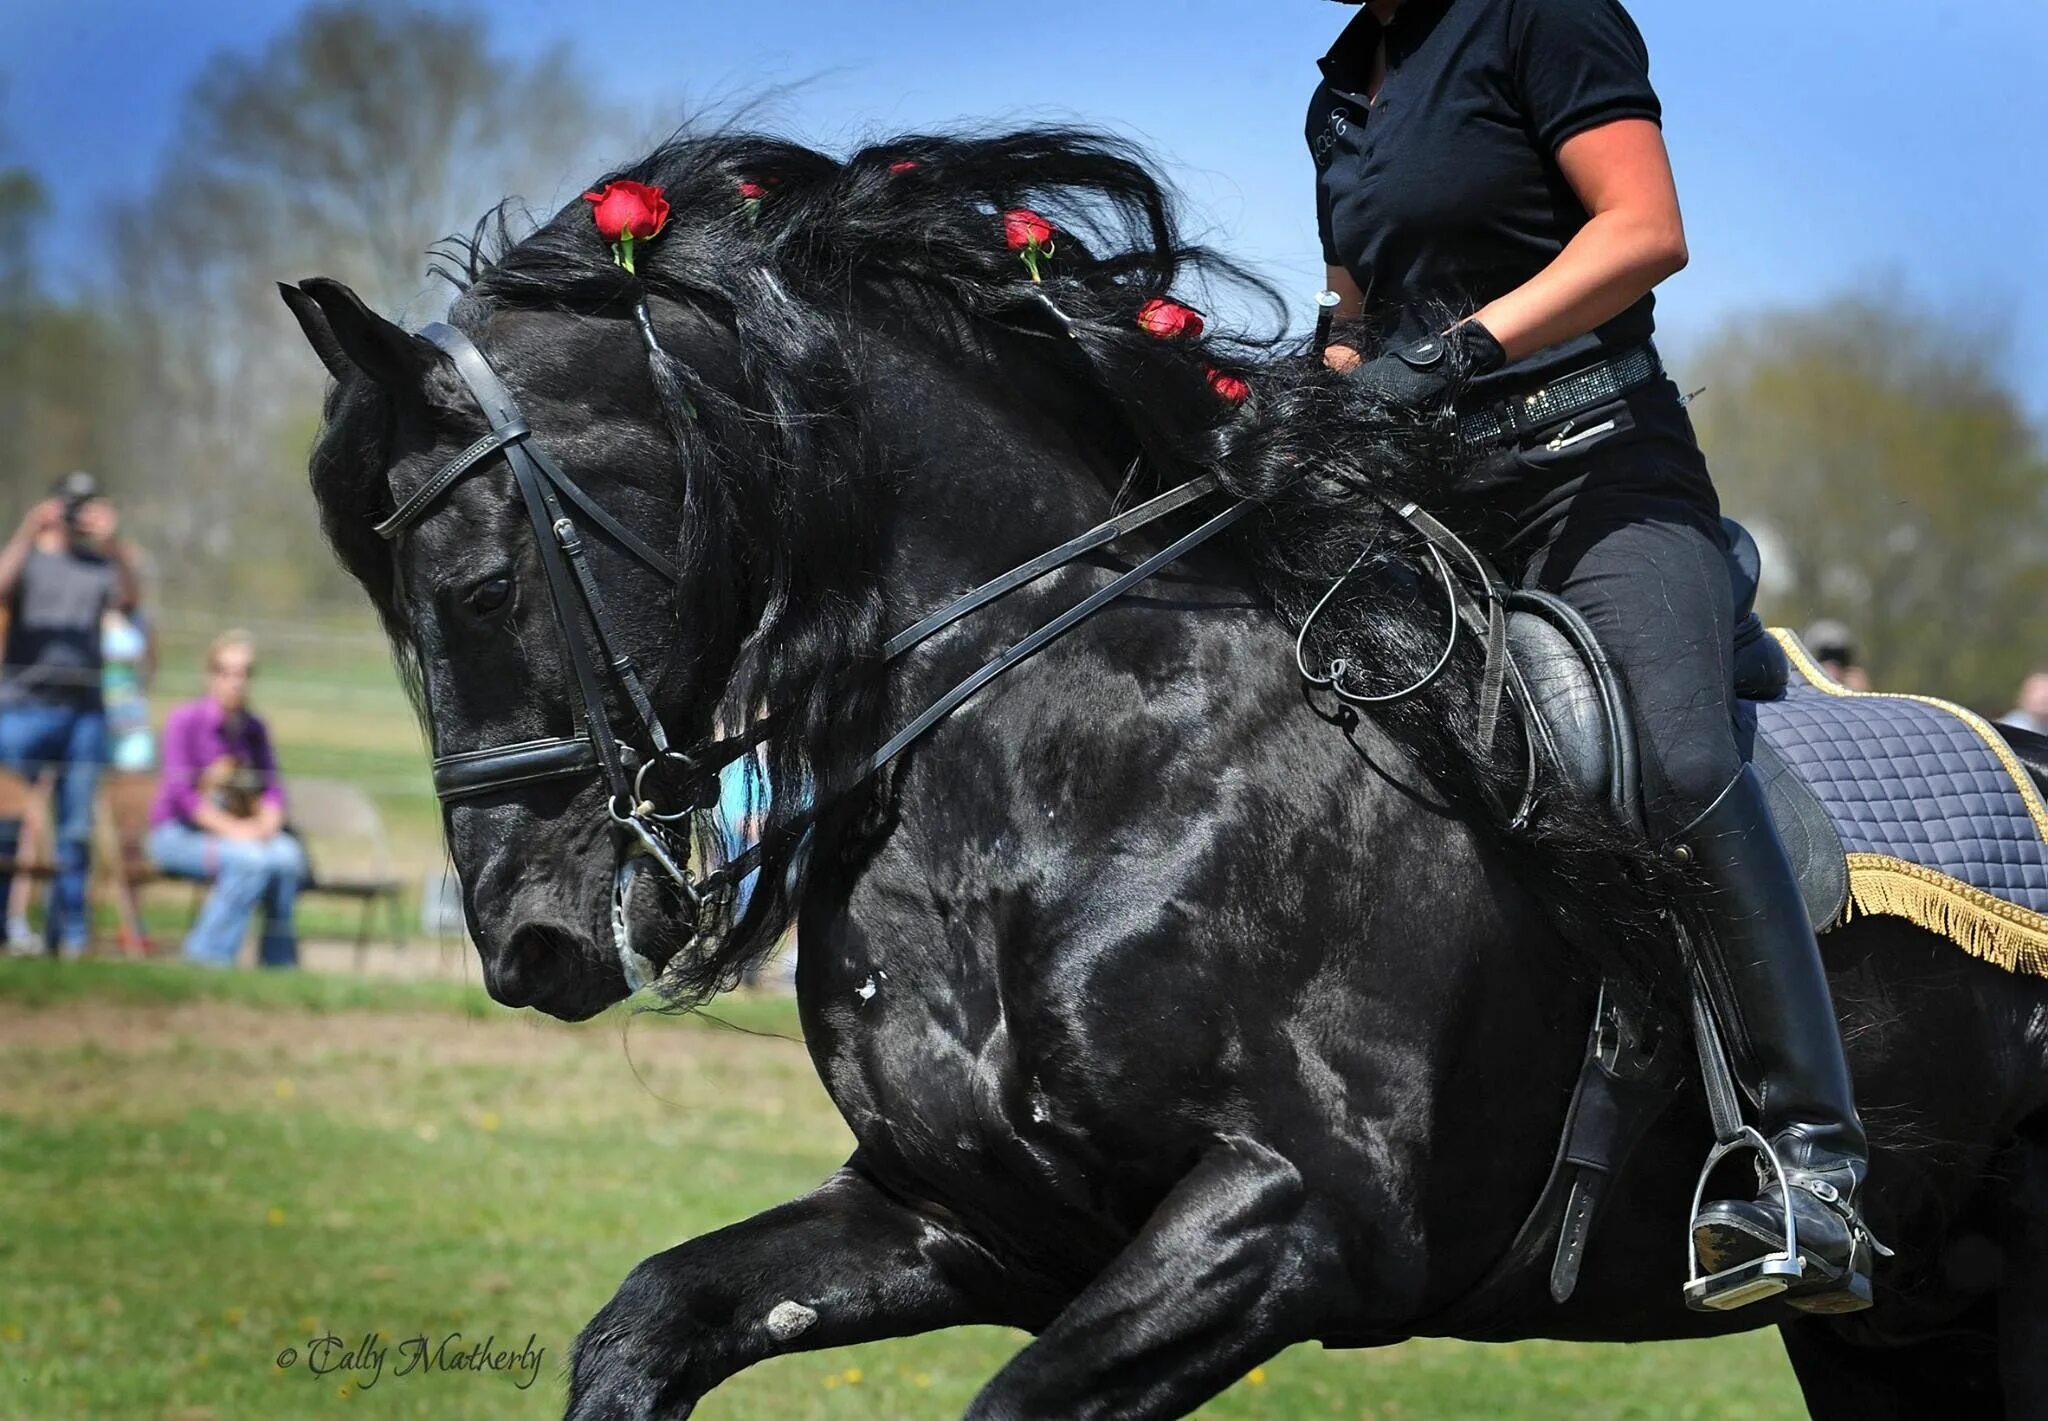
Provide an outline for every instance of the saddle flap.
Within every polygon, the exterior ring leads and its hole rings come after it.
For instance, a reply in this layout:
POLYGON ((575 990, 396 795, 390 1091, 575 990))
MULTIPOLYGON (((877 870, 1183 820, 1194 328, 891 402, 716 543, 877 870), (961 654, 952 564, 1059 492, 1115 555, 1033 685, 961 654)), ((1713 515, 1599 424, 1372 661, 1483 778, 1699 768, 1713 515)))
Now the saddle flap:
POLYGON ((1534 611, 1516 610, 1507 618, 1507 643, 1530 702, 1537 735, 1573 791, 1588 799, 1603 799, 1609 792, 1612 773, 1608 728, 1602 698, 1580 653, 1552 621, 1534 611))

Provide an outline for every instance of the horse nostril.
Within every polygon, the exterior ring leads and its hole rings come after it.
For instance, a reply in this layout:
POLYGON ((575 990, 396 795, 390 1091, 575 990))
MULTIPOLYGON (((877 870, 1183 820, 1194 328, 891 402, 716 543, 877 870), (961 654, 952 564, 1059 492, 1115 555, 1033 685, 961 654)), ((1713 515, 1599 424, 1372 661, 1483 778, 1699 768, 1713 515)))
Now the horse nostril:
POLYGON ((518 928, 500 950, 483 954, 487 990, 501 1005, 521 1007, 535 1004, 561 979, 574 957, 575 945, 568 935, 555 928, 530 924, 518 928))

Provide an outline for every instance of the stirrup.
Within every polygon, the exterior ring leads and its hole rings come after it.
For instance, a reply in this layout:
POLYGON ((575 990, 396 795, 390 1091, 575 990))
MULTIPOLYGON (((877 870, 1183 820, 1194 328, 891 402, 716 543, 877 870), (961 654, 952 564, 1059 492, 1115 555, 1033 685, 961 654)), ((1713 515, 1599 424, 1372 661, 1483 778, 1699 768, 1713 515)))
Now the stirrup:
POLYGON ((1683 1292, 1688 1308, 1699 1311, 1729 1311, 1780 1295, 1805 1275, 1806 1262, 1799 1252, 1796 1218, 1785 1168, 1772 1142, 1751 1126, 1743 1125, 1734 1137, 1714 1145, 1699 1176, 1687 1224, 1688 1279, 1683 1292), (1751 1149, 1769 1166, 1784 1207, 1784 1250, 1708 1275, 1703 1275, 1692 1229, 1701 1212, 1710 1176, 1718 1165, 1733 1152, 1751 1149))

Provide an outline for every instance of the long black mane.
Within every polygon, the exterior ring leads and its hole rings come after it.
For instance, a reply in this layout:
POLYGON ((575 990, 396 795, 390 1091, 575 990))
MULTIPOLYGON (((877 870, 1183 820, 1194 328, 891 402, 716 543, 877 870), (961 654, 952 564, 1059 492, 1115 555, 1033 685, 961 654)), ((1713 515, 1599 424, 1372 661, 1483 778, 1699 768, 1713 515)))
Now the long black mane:
MULTIPOLYGON (((1137 151, 1099 133, 1037 129, 989 136, 909 136, 867 147, 842 160, 777 138, 730 131, 678 139, 612 175, 661 186, 672 208, 667 232, 639 248, 636 277, 618 268, 580 200, 520 237, 501 209, 443 252, 462 324, 507 307, 623 317, 646 295, 685 304, 733 330, 742 368, 723 388, 677 361, 655 356, 655 389, 689 471, 682 557, 707 601, 689 608, 693 635, 732 649, 734 665, 716 714, 728 728, 776 707, 778 730, 766 744, 768 857, 743 917, 709 924, 672 960, 661 985, 673 1001, 691 1004, 729 985, 774 947, 800 891, 802 864, 778 833, 874 739, 873 665, 889 630, 871 573, 879 531, 875 468, 856 402, 863 328, 880 292, 916 292, 970 327, 1055 338, 1020 343, 1111 412, 1142 474, 1130 497, 1207 472, 1263 507, 1234 537, 1247 574, 1289 632, 1364 549, 1375 552, 1319 650, 1402 685, 1435 659, 1444 630, 1430 590, 1413 574, 1412 537, 1385 509, 1412 499, 1435 508, 1459 465, 1449 431, 1383 410, 1281 336, 1210 329, 1198 339, 1161 340, 1137 324, 1145 302, 1168 293, 1201 307, 1224 294, 1285 314, 1277 294, 1228 260, 1183 240, 1173 200, 1137 151), (1003 212, 1029 207, 1059 230, 1042 287, 1003 241, 1003 212), (1219 395, 1216 376, 1244 379, 1253 393, 1240 404, 1219 395), (1070 341, 1041 297, 1072 324, 1070 341)), ((1529 828, 1502 837, 1574 937, 1640 969, 1655 962, 1657 857, 1594 811, 1553 790, 1529 828)), ((1477 652, 1469 649, 1430 693, 1385 709, 1378 719, 1459 812, 1485 822, 1521 795, 1526 749, 1514 724, 1484 745, 1476 733, 1477 652)), ((330 531, 402 642, 404 628, 371 560, 386 555, 330 521, 330 531)))

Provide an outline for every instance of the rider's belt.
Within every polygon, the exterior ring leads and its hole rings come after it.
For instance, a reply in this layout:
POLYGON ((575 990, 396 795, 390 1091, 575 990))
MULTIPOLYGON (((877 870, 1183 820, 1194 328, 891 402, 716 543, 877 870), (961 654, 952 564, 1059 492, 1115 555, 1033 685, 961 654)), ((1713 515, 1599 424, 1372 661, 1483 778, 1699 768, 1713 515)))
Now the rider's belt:
POLYGON ((1619 355, 1553 379, 1526 394, 1468 412, 1460 418, 1459 438, 1465 444, 1488 444, 1533 432, 1616 398, 1662 375, 1663 369, 1653 345, 1647 342, 1619 355))

